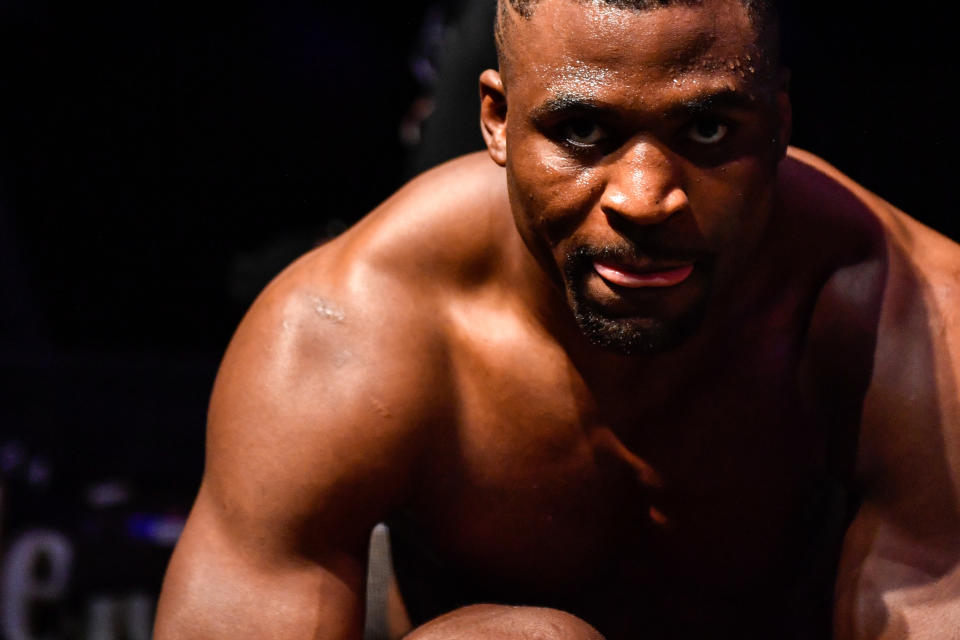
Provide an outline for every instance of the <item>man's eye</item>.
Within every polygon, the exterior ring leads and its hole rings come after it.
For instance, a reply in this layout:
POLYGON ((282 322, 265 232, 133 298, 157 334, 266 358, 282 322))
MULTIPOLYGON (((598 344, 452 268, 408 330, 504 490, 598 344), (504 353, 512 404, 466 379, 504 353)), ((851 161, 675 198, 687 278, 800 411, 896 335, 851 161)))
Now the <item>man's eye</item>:
POLYGON ((695 123, 688 129, 687 136, 693 141, 700 144, 715 144, 721 141, 728 133, 728 126, 716 120, 708 120, 699 121, 695 123))
POLYGON ((606 138, 606 133, 596 122, 586 119, 578 119, 566 122, 560 129, 561 138, 565 141, 577 146, 592 146, 602 141, 606 138))

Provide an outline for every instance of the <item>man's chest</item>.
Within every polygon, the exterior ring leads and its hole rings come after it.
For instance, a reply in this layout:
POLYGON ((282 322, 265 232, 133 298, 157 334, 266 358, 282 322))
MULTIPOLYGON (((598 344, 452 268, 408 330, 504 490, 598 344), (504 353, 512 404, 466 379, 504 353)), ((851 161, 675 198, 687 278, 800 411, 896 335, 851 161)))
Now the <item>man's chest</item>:
POLYGON ((821 534, 831 481, 827 463, 827 435, 797 392, 795 362, 786 356, 775 362, 767 352, 724 367, 659 405, 642 397, 644 389, 635 389, 637 410, 631 410, 631 398, 623 395, 615 408, 598 401, 573 370, 534 360, 526 370, 487 362, 464 380, 459 422, 434 460, 411 517, 418 547, 427 553, 440 574, 456 575, 455 584, 477 585, 478 592, 555 604, 597 595, 611 589, 619 594, 687 593, 718 589, 732 595, 786 587, 812 541, 821 534))
MULTIPOLYGON (((581 580, 607 561, 618 566, 635 550, 638 562, 656 569, 648 555, 669 559, 670 565, 689 564, 694 571, 707 562, 717 569, 732 563, 739 567, 746 557, 758 570, 769 564, 808 504, 827 481, 824 443, 815 425, 805 424, 794 415, 775 417, 753 408, 747 417, 739 406, 729 411, 717 404, 708 410, 687 412, 686 417, 698 417, 707 428, 690 429, 686 437, 678 433, 648 445, 645 438, 623 436, 621 427, 598 420, 584 423, 555 421, 543 432, 515 417, 487 425, 508 432, 502 437, 464 436, 457 454, 444 460, 422 497, 444 543, 465 561, 489 571, 500 564, 509 575, 522 565, 538 580, 551 572, 581 580), (809 427, 804 437, 780 432, 809 427)), ((684 421, 658 419, 641 425, 646 430, 685 429, 684 421)))

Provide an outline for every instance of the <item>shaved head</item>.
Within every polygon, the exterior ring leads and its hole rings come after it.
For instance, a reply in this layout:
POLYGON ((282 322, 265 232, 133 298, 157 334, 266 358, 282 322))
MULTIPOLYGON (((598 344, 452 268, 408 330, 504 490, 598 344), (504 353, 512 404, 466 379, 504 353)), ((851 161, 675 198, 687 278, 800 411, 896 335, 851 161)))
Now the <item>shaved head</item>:
MULTIPOLYGON (((729 0, 740 3, 746 10, 757 33, 757 42, 766 67, 771 71, 779 68, 779 23, 776 0, 729 0)), ((516 20, 528 20, 533 16, 538 5, 549 0, 497 0, 498 6, 495 24, 495 40, 501 74, 506 75, 510 60, 509 40, 512 26, 516 20)), ((704 0, 554 0, 559 1, 604 5, 618 9, 638 12, 651 11, 672 6, 698 6, 704 4, 704 0)))

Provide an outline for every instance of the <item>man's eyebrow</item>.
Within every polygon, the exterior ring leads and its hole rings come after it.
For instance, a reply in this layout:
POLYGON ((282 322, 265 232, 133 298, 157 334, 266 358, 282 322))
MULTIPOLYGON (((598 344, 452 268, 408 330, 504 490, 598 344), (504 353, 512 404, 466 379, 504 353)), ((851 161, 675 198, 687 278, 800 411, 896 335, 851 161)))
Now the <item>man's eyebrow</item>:
POLYGON ((668 108, 665 114, 668 117, 688 116, 718 110, 735 110, 756 109, 761 101, 754 95, 733 89, 727 88, 693 97, 668 108))
POLYGON ((590 97, 577 94, 568 94, 564 93, 553 97, 532 109, 530 115, 535 121, 555 115, 573 112, 580 113, 595 113, 612 112, 616 109, 609 104, 590 97))
MULTIPOLYGON (((755 109, 761 101, 754 95, 733 89, 725 88, 720 90, 699 95, 679 102, 667 108, 662 115, 669 118, 695 115, 716 110, 755 109)), ((588 113, 599 114, 620 112, 617 106, 592 97, 578 94, 566 93, 554 96, 531 110, 531 118, 538 120, 560 114, 573 113, 588 113)))

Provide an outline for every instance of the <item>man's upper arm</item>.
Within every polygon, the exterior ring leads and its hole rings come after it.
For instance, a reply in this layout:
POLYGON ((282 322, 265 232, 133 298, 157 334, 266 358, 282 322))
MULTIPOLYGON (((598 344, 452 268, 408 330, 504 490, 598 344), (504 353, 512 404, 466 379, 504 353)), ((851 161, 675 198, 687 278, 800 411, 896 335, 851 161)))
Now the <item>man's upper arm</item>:
POLYGON ((955 275, 929 275, 903 253, 893 252, 890 259, 889 288, 885 297, 870 388, 865 399, 857 462, 857 479, 862 492, 862 505, 846 535, 837 586, 836 635, 839 640, 867 639, 923 639, 960 638, 960 397, 960 284, 955 275))
POLYGON ((437 394, 430 381, 429 349, 417 349, 418 337, 402 325, 403 309, 395 309, 389 323, 375 313, 370 292, 344 286, 318 290, 310 284, 311 257, 272 284, 247 316, 233 340, 219 372, 210 406, 206 466, 201 490, 167 572, 158 613, 157 640, 188 638, 359 638, 362 628, 366 546, 371 527, 407 498, 425 427, 430 423, 423 388, 437 394))

